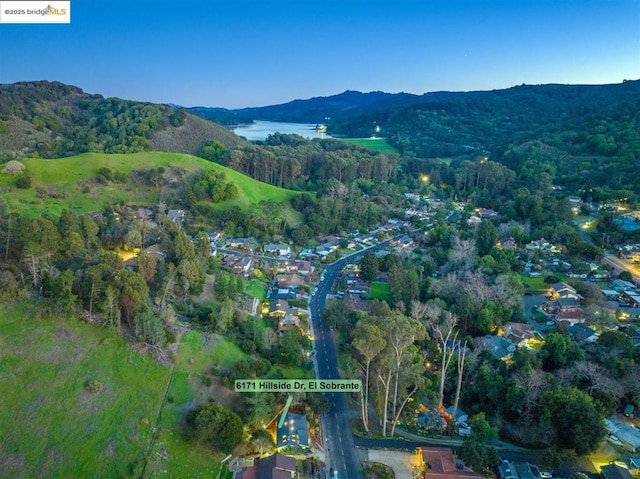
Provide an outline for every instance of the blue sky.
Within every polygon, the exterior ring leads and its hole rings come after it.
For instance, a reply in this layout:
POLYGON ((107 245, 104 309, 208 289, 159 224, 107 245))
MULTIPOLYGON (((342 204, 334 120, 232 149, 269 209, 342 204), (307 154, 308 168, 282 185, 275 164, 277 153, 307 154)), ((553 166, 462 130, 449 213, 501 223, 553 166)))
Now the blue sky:
POLYGON ((234 108, 282 103, 295 99, 335 94, 347 90, 423 93, 442 90, 460 91, 498 89, 520 84, 564 83, 581 84, 613 83, 640 78, 640 3, 636 0, 389 0, 295 0, 124 1, 71 0, 71 25, 0 25, 0 83, 42 79, 72 83, 91 93, 147 101, 234 108))

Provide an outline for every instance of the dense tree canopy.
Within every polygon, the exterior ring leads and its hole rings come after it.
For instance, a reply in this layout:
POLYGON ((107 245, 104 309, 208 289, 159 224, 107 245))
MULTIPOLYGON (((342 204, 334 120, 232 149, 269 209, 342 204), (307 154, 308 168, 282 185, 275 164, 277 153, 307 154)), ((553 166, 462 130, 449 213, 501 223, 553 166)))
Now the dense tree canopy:
POLYGON ((239 416, 225 407, 213 402, 210 402, 195 409, 189 412, 186 419, 187 423, 190 428, 189 432, 189 436, 198 441, 213 447, 222 452, 231 453, 242 440, 243 436, 243 423, 239 416))

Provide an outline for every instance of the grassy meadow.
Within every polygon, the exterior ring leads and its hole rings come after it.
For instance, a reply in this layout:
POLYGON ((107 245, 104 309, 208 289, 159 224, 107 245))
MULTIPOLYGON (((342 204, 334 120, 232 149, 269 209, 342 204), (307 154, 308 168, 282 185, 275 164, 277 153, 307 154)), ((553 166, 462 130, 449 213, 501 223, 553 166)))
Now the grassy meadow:
POLYGON ((398 152, 394 147, 387 143, 386 139, 382 138, 343 138, 339 139, 351 144, 362 146, 374 151, 379 151, 398 152))
POLYGON ((81 213, 100 210, 107 205, 122 203, 143 206, 152 206, 158 203, 160 194, 158 189, 142 188, 131 183, 121 184, 113 182, 103 185, 89 181, 97 176, 100 168, 109 168, 114 172, 129 173, 134 170, 163 167, 168 170, 172 166, 183 168, 189 172, 201 169, 221 171, 236 185, 239 191, 239 197, 214 205, 221 209, 235 204, 244 208, 264 200, 279 202, 286 202, 297 193, 260 182, 226 167, 186 154, 162 152, 144 152, 132 154, 115 154, 87 153, 67 158, 53 159, 28 158, 21 160, 32 179, 32 187, 28 189, 19 189, 14 186, 16 177, 0 173, 0 190, 5 200, 12 209, 32 215, 47 214, 57 216, 64 208, 81 213), (38 195, 37 191, 38 187, 49 189, 51 194, 38 195))
POLYGON ((33 319, 33 308, 25 305, 2 305, 0 309, 0 387, 2 393, 2 407, 0 411, 0 467, 2 477, 23 478, 52 478, 73 477, 94 478, 139 477, 163 396, 170 376, 170 368, 158 365, 151 357, 142 356, 130 349, 123 337, 99 327, 71 319, 46 317, 42 319, 33 319), (102 391, 94 393, 85 390, 85 383, 94 379, 102 382, 102 391))
MULTIPOLYGON (((189 410, 211 398, 233 408, 233 401, 237 402, 237 394, 221 386, 211 373, 212 368, 224 370, 230 367, 236 362, 249 357, 232 343, 217 335, 205 336, 203 332, 191 331, 184 334, 176 358, 174 375, 162 415, 160 432, 151 454, 147 468, 147 478, 216 478, 225 454, 215 453, 210 449, 200 445, 187 442, 181 434, 184 417, 189 410), (205 377, 213 380, 210 385, 205 383, 205 377)), ((220 479, 232 479, 225 465, 220 479)))

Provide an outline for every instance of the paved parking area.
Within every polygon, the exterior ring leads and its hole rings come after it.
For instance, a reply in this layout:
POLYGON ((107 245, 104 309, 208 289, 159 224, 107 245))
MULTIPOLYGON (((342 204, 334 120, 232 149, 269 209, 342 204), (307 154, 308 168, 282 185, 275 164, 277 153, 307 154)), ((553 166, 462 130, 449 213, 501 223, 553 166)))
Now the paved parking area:
POLYGON ((406 452, 386 450, 368 449, 368 460, 372 462, 378 462, 387 465, 393 469, 396 479, 414 479, 414 476, 412 472, 412 467, 418 465, 418 455, 406 452))

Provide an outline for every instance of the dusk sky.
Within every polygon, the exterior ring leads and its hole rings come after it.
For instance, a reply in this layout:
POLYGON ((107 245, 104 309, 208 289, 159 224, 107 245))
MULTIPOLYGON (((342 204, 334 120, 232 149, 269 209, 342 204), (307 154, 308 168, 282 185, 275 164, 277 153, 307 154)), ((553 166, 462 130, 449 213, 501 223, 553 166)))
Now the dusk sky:
POLYGON ((578 84, 618 83, 625 79, 640 79, 640 2, 636 0, 517 0, 433 1, 429 0, 255 1, 236 0, 184 1, 130 1, 71 0, 71 25, 0 25, 0 83, 46 79, 72 84, 92 93, 146 101, 234 108, 282 103, 295 99, 336 94, 348 90, 422 93, 443 90, 462 91, 499 89, 521 84, 565 83, 578 84))

